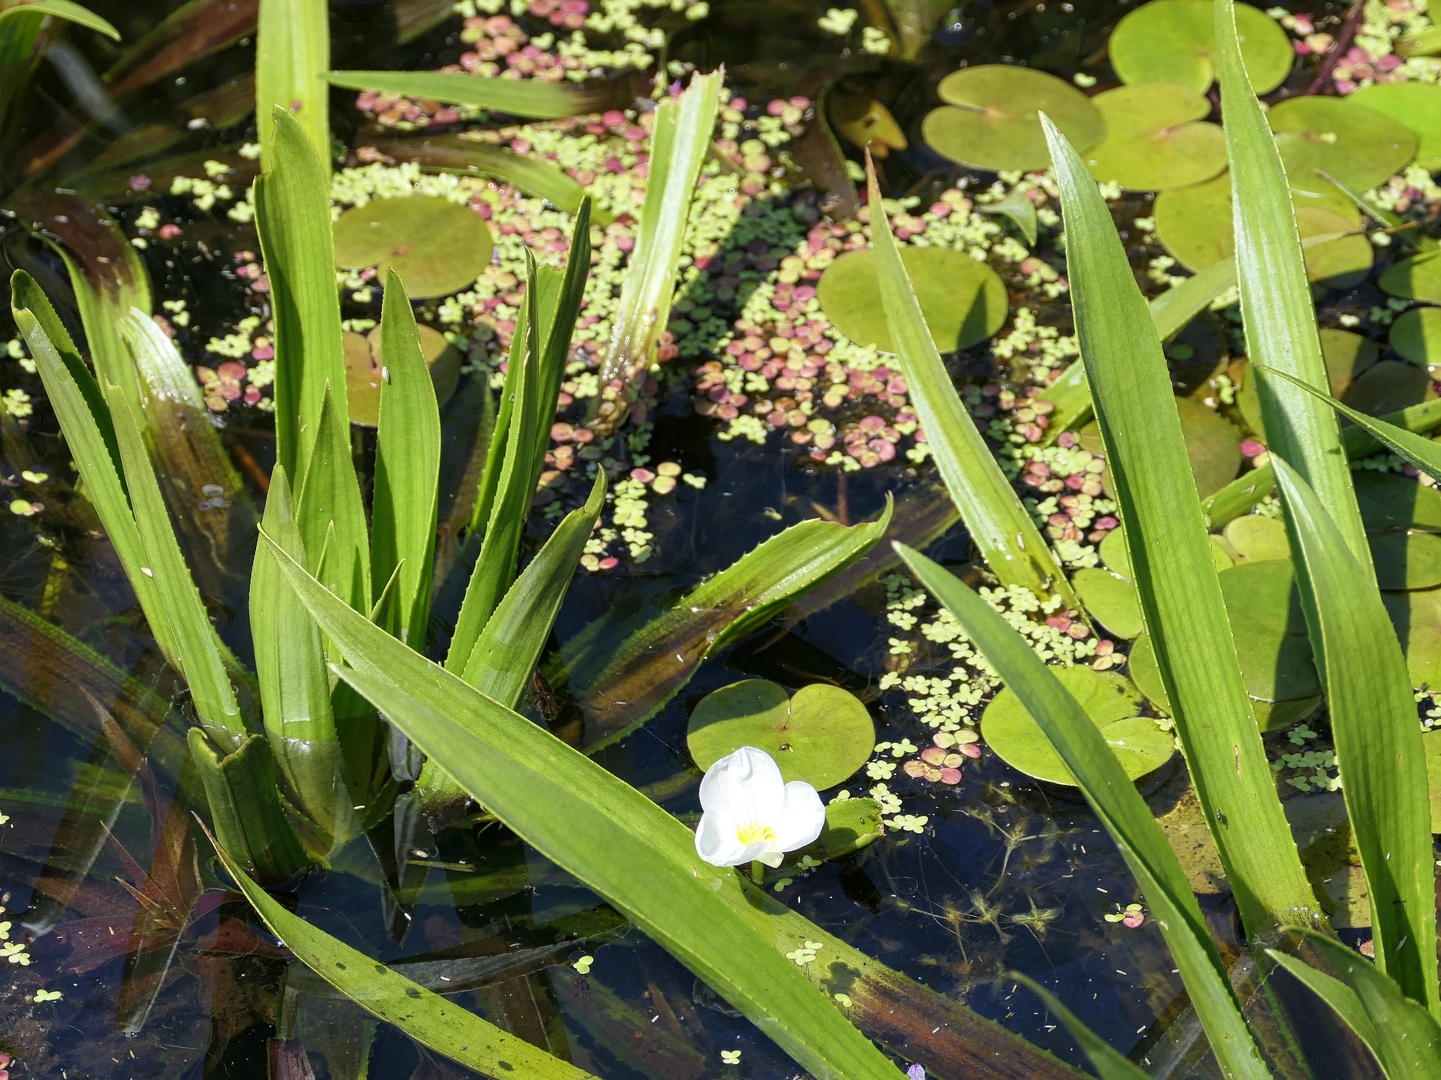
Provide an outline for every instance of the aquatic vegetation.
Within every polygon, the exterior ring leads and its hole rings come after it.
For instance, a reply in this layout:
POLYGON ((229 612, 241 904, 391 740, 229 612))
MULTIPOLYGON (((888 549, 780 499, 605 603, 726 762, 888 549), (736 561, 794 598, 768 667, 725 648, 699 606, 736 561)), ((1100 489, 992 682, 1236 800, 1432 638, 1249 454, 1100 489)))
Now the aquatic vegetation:
POLYGON ((763 680, 746 680, 707 694, 691 712, 686 744, 698 767, 705 770, 744 747, 765 751, 778 764, 786 781, 801 780, 822 791, 850 778, 870 756, 875 743, 873 723, 861 701, 840 688, 818 684, 807 685, 791 697, 782 686, 763 680))

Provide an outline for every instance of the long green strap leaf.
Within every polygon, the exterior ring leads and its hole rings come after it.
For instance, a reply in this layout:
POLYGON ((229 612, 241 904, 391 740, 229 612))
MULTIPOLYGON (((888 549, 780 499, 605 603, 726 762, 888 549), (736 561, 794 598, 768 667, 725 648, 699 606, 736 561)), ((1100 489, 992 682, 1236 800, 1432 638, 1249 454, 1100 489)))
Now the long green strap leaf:
MULTIPOLYGON (((1374 964, 1334 939, 1313 931, 1304 931, 1304 936, 1316 946, 1336 970, 1360 1003, 1370 1022, 1370 1032, 1355 1029, 1373 1050, 1390 1080, 1432 1080, 1441 1075, 1441 1028, 1424 1007, 1406 996, 1398 985, 1374 964)), ((1335 993, 1321 996, 1346 1020, 1353 1014, 1348 1001, 1335 993)), ((1306 980, 1315 990, 1321 980, 1306 980)))
POLYGON ((528 1080, 594 1080, 591 1074, 537 1048, 358 951, 291 912, 267 894, 239 865, 239 860, 221 844, 215 844, 222 863, 265 923, 296 957, 328 983, 382 1021, 392 1023, 412 1039, 487 1077, 514 1076, 528 1080))
POLYGON ((269 284, 275 331, 275 411, 278 460, 292 476, 301 477, 318 432, 327 381, 331 385, 342 417, 349 418, 345 364, 326 168, 310 136, 287 110, 276 108, 270 151, 270 167, 255 183, 256 223, 269 284))
POLYGON ((1232 0, 1215 0, 1216 57, 1233 194, 1237 274, 1249 357, 1260 368, 1256 382, 1269 448, 1291 463, 1333 513, 1336 524, 1365 573, 1374 580, 1371 556, 1334 414, 1308 394, 1268 373, 1271 368, 1318 388, 1329 386, 1289 185, 1275 140, 1243 68, 1232 0))
POLYGON ((29 0, 26 3, 0 10, 0 20, 23 13, 49 15, 69 21, 104 34, 115 40, 120 40, 121 35, 116 28, 103 18, 72 0, 29 0))
POLYGON ((531 678, 586 543, 605 502, 606 482, 604 470, 599 470, 592 492, 584 506, 568 514, 509 590, 486 625, 470 655, 463 674, 464 681, 511 710, 516 708, 521 694, 531 678))
MULTIPOLYGON (((1382 418, 1374 418, 1348 406, 1331 396, 1279 372, 1271 373, 1292 382, 1330 406, 1373 437, 1375 442, 1389 449, 1423 472, 1433 477, 1441 476, 1441 446, 1432 439, 1382 418)), ((1441 419, 1441 404, 1436 404, 1434 410, 1441 419)))
POLYGON ((306 867, 309 860, 279 798, 274 759, 266 739, 256 734, 246 738, 232 753, 217 749, 199 727, 188 729, 190 755, 206 793, 206 802, 217 834, 228 849, 245 860, 248 871, 271 883, 287 880, 306 867))
POLYGON ((614 95, 603 88, 589 89, 562 82, 477 77, 466 73, 378 71, 331 71, 325 76, 331 85, 352 90, 372 90, 387 94, 477 107, 528 119, 554 119, 594 112, 614 95))
POLYGON ((689 215, 702 166, 711 150, 723 83, 723 71, 706 74, 695 73, 680 99, 666 98, 657 106, 651 143, 650 168, 637 226, 635 245, 624 282, 601 370, 601 396, 593 426, 598 435, 607 436, 619 428, 639 392, 642 374, 655 362, 658 344, 669 320, 689 215))
MULTIPOLYGON (((317 841, 323 856, 353 833, 354 803, 346 786, 322 639, 313 619, 282 577, 265 547, 256 550, 252 571, 249 609, 265 732, 277 765, 285 779, 289 798, 321 834, 317 841)), ((263 522, 264 529, 294 558, 304 565, 306 556, 286 474, 278 464, 272 473, 263 522)))
POLYGON ((357 611, 370 612, 372 597, 372 582, 365 514, 351 453, 350 426, 329 386, 325 386, 319 418, 319 427, 297 497, 297 515, 305 552, 327 586, 346 598, 357 611))
POLYGON ((1351 987, 1294 956, 1272 949, 1267 949, 1266 954, 1326 1002, 1380 1061, 1381 1047, 1379 1036, 1359 998, 1351 987))
POLYGON ((1009 972, 1008 977, 1024 986, 1041 999, 1046 1008, 1058 1018, 1087 1054, 1102 1080, 1149 1080, 1148 1074, 1093 1032, 1052 994, 1034 980, 1017 972, 1009 972))
POLYGON ((228 750, 234 749, 247 734, 235 693, 225 669, 209 617, 181 553, 159 485, 131 410, 120 389, 112 385, 106 391, 135 521, 145 558, 139 573, 155 581, 157 597, 176 649, 176 660, 188 684, 199 719, 211 737, 228 750))
POLYGON ((545 333, 539 382, 540 388, 541 422, 535 425, 535 443, 532 449, 533 463, 537 474, 550 439, 550 424, 545 422, 552 415, 569 360, 575 326, 583 302, 591 255, 590 229, 592 202, 587 195, 581 201, 572 230, 571 245, 562 277, 556 282, 553 303, 546 305, 546 298, 542 298, 545 333))
POLYGON ((882 305, 913 406, 926 437, 926 444, 968 531, 987 564, 1003 585, 1018 585, 1043 597, 1054 589, 1072 609, 1080 605, 1029 512, 1025 509, 960 399, 934 343, 889 226, 873 170, 868 177, 871 226, 882 305))
POLYGON ((1157 821, 1094 722, 1014 627, 967 586, 929 559, 898 543, 896 549, 915 576, 944 606, 1020 700, 1072 773, 1091 807, 1116 844, 1134 874, 1164 936, 1225 1076, 1266 1080, 1269 1075, 1250 1036, 1223 963, 1185 873, 1157 821))
POLYGON ((804 1067, 817 1075, 893 1080, 895 1069, 766 937, 737 872, 700 861, 689 830, 627 784, 535 724, 515 714, 407 648, 347 607, 272 543, 277 563, 326 633, 339 644, 352 668, 337 668, 337 673, 385 712, 395 724, 476 798, 538 851, 597 891, 750 1017, 804 1067))
POLYGON ((372 575, 387 580, 398 565, 400 573, 390 610, 399 616, 387 628, 412 647, 424 650, 428 623, 437 521, 441 434, 439 412, 433 385, 419 339, 414 313, 400 278, 391 268, 385 284, 381 328, 384 363, 379 412, 373 504, 372 575))
POLYGON ((1190 772, 1248 932, 1261 935, 1303 919, 1321 919, 1275 791, 1271 772, 1243 682, 1179 420, 1169 373, 1154 327, 1106 205, 1092 176, 1065 138, 1043 117, 1068 232, 1067 257, 1079 341, 1122 517, 1146 630, 1151 636, 1190 772))
MULTIPOLYGON (((1236 284, 1237 271, 1235 257, 1227 257, 1201 270, 1150 300, 1148 306, 1159 339, 1164 343, 1186 326, 1217 297, 1236 284)), ((1076 359, 1046 390, 1045 396, 1054 406, 1045 442, 1048 446, 1063 432, 1084 421, 1092 409, 1082 361, 1076 359)), ((1336 232, 1309 237, 1302 240, 1303 249, 1332 241, 1349 234, 1336 232)))
MULTIPOLYGON (((1383 423, 1404 433, 1425 433, 1441 425, 1441 398, 1406 408, 1377 419, 1370 418, 1342 430, 1342 445, 1349 460, 1354 461, 1374 453, 1386 444, 1401 455, 1416 451, 1418 445, 1410 441, 1390 443, 1379 433, 1374 433, 1370 425, 1383 423)), ((1271 492, 1275 485, 1273 469, 1268 463, 1231 482, 1206 499, 1201 506, 1213 527, 1219 527, 1246 513, 1271 492)), ((1391 437, 1398 438, 1393 431, 1391 437)))
MULTIPOLYGON (((553 422, 555 397, 542 401, 544 322, 541 311, 542 282, 555 272, 544 273, 527 254, 530 269, 526 291, 526 316, 518 322, 516 333, 525 335, 522 345, 511 347, 510 364, 515 367, 519 351, 521 369, 515 381, 515 396, 509 413, 503 456, 494 461, 501 448, 493 442, 487 462, 487 475, 494 464, 499 472, 479 555, 468 583, 445 662, 448 670, 458 674, 465 670, 476 641, 514 580, 520 542, 536 481, 536 449, 553 422)), ((482 488, 488 487, 489 475, 482 479, 482 488)), ((511 381, 507 372, 507 390, 511 381)))
POLYGON ((1390 975, 1407 995, 1441 1016, 1441 999, 1438 995, 1434 872, 1427 770, 1416 706, 1405 660, 1378 590, 1347 547, 1333 519, 1316 494, 1282 458, 1273 454, 1274 466, 1316 605, 1312 642, 1323 677, 1348 817, 1368 884, 1377 969, 1390 975))
POLYGON ((258 139, 262 149, 262 167, 269 168, 274 162, 271 138, 276 108, 293 116, 320 155, 322 172, 328 179, 330 158, 329 89, 326 73, 330 65, 330 35, 327 0, 260 0, 256 44, 255 74, 258 139))

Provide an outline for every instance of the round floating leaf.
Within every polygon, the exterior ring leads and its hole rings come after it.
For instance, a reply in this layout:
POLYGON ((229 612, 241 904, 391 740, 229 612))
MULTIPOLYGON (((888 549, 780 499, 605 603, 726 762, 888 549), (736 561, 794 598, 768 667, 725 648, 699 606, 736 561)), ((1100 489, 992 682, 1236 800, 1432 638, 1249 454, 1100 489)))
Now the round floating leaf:
POLYGON ((1349 95, 1348 100, 1365 106, 1384 114, 1407 128, 1419 141, 1415 162, 1430 172, 1441 170, 1441 86, 1431 83, 1405 81, 1390 83, 1377 83, 1349 95))
POLYGON ((1212 535, 1210 539, 1213 559, 1217 572, 1224 570, 1235 564, 1236 560, 1233 552, 1222 536, 1212 535))
POLYGON ((1240 432, 1230 422, 1204 405, 1188 398, 1177 398, 1176 402, 1188 453, 1200 497, 1204 499, 1234 479, 1242 461, 1240 432))
POLYGON ((1128 669, 1133 682, 1149 701, 1153 703, 1160 711, 1169 713, 1171 709, 1154 651, 1148 635, 1143 633, 1134 642, 1128 661, 1128 669))
POLYGON ((1225 538, 1243 562, 1257 562, 1276 559, 1289 560, 1290 552, 1284 524, 1278 519, 1257 515, 1245 515, 1232 520, 1226 525, 1223 531, 1225 538))
POLYGON ((948 104, 932 111, 923 121, 922 135, 934 150, 962 164, 988 170, 1033 170, 1049 167, 1050 159, 1037 114, 1043 111, 1081 153, 1105 137, 1105 123, 1098 108, 1076 88, 1054 76, 1029 68, 1011 65, 979 65, 951 73, 939 83, 938 94, 948 104))
POLYGON ((1348 98, 1301 96, 1284 100, 1271 109, 1267 116, 1285 165, 1288 182, 1294 190, 1317 195, 1336 194, 1337 188, 1317 174, 1318 169, 1355 190, 1366 191, 1385 181, 1412 160, 1417 148, 1417 136, 1388 116, 1348 98))
MULTIPOLYGON (((1184 267, 1197 272, 1234 254, 1234 224, 1229 171, 1203 183, 1164 191, 1156 197, 1154 213, 1157 238, 1184 267)), ((1314 280, 1352 275, 1363 269, 1369 270, 1373 257, 1369 241, 1358 234, 1304 249, 1309 277, 1314 280), (1356 245, 1357 241, 1366 248, 1364 255, 1356 245)), ((1296 194, 1292 199, 1297 205, 1298 228, 1303 238, 1331 233, 1357 231, 1360 215, 1346 198, 1333 195, 1311 196, 1296 194)))
POLYGON ((1217 175, 1227 167, 1227 154, 1224 135, 1219 125, 1203 122, 1213 106, 1202 94, 1175 83, 1148 83, 1117 87, 1091 99, 1104 118, 1107 137, 1085 154, 1086 163, 1097 180, 1115 183, 1129 190, 1156 190, 1196 184, 1217 175))
POLYGON ((1299 206, 1295 209, 1300 238, 1340 233, 1349 234, 1305 250, 1304 255, 1308 276, 1311 281, 1331 288, 1348 289, 1364 281, 1370 272, 1374 261, 1373 245, 1365 235, 1355 230, 1355 224, 1342 215, 1323 207, 1299 206))
MULTIPOLYGON (((1181 84, 1199 93, 1207 91, 1215 77, 1213 63, 1216 47, 1213 4, 1208 0, 1153 0, 1122 18, 1112 35, 1108 46, 1111 63, 1118 76, 1126 83, 1171 82, 1181 84)), ((1285 33, 1275 21, 1253 6, 1238 3, 1234 8, 1243 61, 1253 89, 1259 94, 1269 93, 1284 80, 1294 64, 1294 51, 1285 33)))
MULTIPOLYGON (((351 423, 374 428, 378 422, 380 393, 384 364, 380 349, 380 330, 377 326, 367 337, 348 330, 344 335, 348 398, 351 423)), ((460 355, 440 332, 425 324, 418 324, 417 329, 423 354, 428 362, 438 404, 444 404, 454 392, 459 378, 460 355)))
POLYGON ((1389 341, 1392 348, 1403 357, 1415 364, 1430 366, 1441 364, 1441 307, 1421 307, 1404 311, 1392 324, 1389 341))
POLYGON ((1135 638, 1143 629, 1138 598, 1135 587, 1132 583, 1110 571, 1087 567, 1075 573, 1072 584, 1085 609, 1114 636, 1123 639, 1135 638))
POLYGON ((1428 589, 1441 584, 1441 536, 1429 533, 1411 533, 1390 531, 1367 534, 1376 572, 1378 588, 1385 590, 1417 590, 1428 589))
MULTIPOLYGON (((925 320, 938 349, 944 352, 979 344, 997 332, 1006 318, 1009 302, 1006 287, 994 270, 964 252, 949 248, 908 246, 902 249, 902 261, 918 297, 925 320)), ((874 250, 866 249, 844 254, 831 263, 822 276, 817 292, 824 313, 837 329, 858 344, 874 346, 884 352, 894 351, 886 314, 881 302, 874 250)))
POLYGON ((1441 531, 1441 493, 1406 476, 1395 473, 1384 473, 1362 470, 1354 473, 1354 485, 1362 519, 1368 531, 1408 530, 1441 531))
POLYGON ((1421 591, 1385 592, 1382 597, 1405 653, 1409 675, 1413 686, 1418 688, 1441 689, 1441 588, 1421 591))
POLYGON ((1291 562, 1279 559, 1243 562, 1221 573, 1219 578, 1247 692, 1253 701, 1258 723, 1264 731, 1295 711, 1294 706, 1274 716, 1273 704, 1314 697, 1320 690, 1291 562))
POLYGON ((1101 728, 1102 734, 1111 746, 1127 775, 1133 779, 1150 773, 1170 759, 1175 749, 1175 740, 1172 733, 1159 727, 1154 719, 1137 716, 1122 719, 1101 728))
POLYGON ((1366 337, 1347 330, 1335 328, 1322 328, 1319 333, 1323 355, 1327 367, 1332 395, 1340 399, 1354 380, 1375 363, 1379 355, 1379 347, 1366 337))
POLYGON ((826 804, 824 830, 809 852, 821 858, 829 860, 839 859, 863 849, 884 835, 885 830, 878 801, 870 798, 851 798, 842 800, 833 800, 826 804))
MULTIPOLYGON (((1132 569, 1125 543, 1123 527, 1117 527, 1106 534, 1098 548, 1099 555, 1108 567, 1127 582, 1133 581, 1132 569)), ((1212 536, 1212 555, 1218 572, 1231 566, 1234 560, 1219 538, 1212 536)))
POLYGON ((1389 360, 1374 364, 1353 382, 1342 397, 1344 402, 1359 411, 1375 416, 1380 416, 1435 398, 1431 378, 1425 368, 1412 363, 1389 360))
MULTIPOLYGON (((1242 458, 1240 447, 1241 437, 1239 431, 1220 415, 1199 402, 1177 397, 1176 403, 1193 473, 1201 499, 1218 490, 1235 477, 1242 458)), ((1095 453, 1104 453, 1098 425, 1092 420, 1078 431, 1081 446, 1095 453)), ((1107 495, 1114 497, 1110 471, 1101 474, 1102 486, 1107 495)))
POLYGON ((334 231, 337 264, 342 267, 356 269, 374 266, 382 280, 388 268, 395 268, 412 300, 449 295, 470 285, 490 261, 494 243, 484 220, 466 206, 437 196, 416 196, 377 199, 346 212, 335 222, 334 231))
POLYGON ((1379 287, 1392 295, 1402 298, 1441 304, 1441 252, 1431 251, 1412 256, 1396 262, 1383 273, 1378 280, 1379 287))
POLYGON ((864 705, 850 693, 827 684, 812 684, 789 697, 783 687, 765 680, 744 680, 711 693, 698 704, 691 715, 687 737, 688 747, 697 765, 703 769, 744 745, 763 749, 776 760, 786 781, 803 780, 822 790, 843 782, 865 763, 875 746, 874 727, 864 705))
MULTIPOLYGON (((1127 678, 1111 672, 1097 672, 1087 667, 1054 668, 1054 672, 1113 746, 1132 780, 1154 769, 1170 755, 1171 737, 1157 728, 1153 720, 1135 717, 1143 698, 1127 678), (1159 738, 1149 740, 1135 720, 1149 726, 1159 738)), ((1037 779, 1073 786, 1075 779, 1013 691, 1003 689, 986 708, 982 717, 982 733, 991 750, 1013 767, 1037 779)))

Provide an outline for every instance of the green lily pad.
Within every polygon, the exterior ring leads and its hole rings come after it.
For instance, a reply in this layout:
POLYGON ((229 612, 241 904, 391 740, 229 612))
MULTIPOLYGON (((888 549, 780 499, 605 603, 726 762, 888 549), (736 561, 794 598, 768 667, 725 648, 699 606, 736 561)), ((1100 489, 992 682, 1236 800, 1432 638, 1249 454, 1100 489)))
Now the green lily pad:
POLYGON ((1431 378, 1426 368, 1413 363, 1391 360, 1386 360, 1373 365, 1351 384, 1341 399, 1353 408, 1369 415, 1380 416, 1435 398, 1431 378))
POLYGON ((1288 98, 1272 108, 1267 116, 1282 157, 1290 186, 1297 191, 1317 195, 1337 194, 1336 187, 1316 174, 1318 169, 1355 190, 1366 191, 1378 185, 1405 166, 1416 155, 1417 137, 1389 116, 1348 99, 1313 95, 1288 98))
POLYGON ((1171 708, 1158 665, 1153 647, 1148 634, 1143 633, 1135 641, 1128 659, 1128 671, 1133 682, 1146 698, 1160 711, 1170 714, 1171 708))
POLYGON ((1336 328, 1322 328, 1319 333, 1323 356, 1327 367, 1332 395, 1340 399, 1355 379, 1375 363, 1379 355, 1379 347, 1366 337, 1348 330, 1336 328))
POLYGON ((1330 288, 1349 289, 1363 282, 1370 273, 1374 262, 1374 249, 1369 239, 1355 228, 1355 223, 1333 210, 1316 206, 1296 206, 1296 217, 1300 238, 1340 233, 1349 234, 1304 250, 1304 256, 1308 277, 1311 281, 1330 288))
POLYGON ((1382 597, 1404 651, 1412 685, 1418 688, 1441 689, 1441 588, 1400 592, 1382 592, 1382 597))
POLYGON ((1378 587, 1384 590, 1425 590, 1441 584, 1441 536, 1430 533, 1412 533, 1390 531, 1367 534, 1376 574, 1378 587))
POLYGON ((438 196, 416 196, 377 199, 345 212, 335 223, 334 232, 337 265, 351 270, 375 266, 381 281, 389 268, 397 270, 411 299, 435 298, 454 293, 471 285, 491 259, 493 240, 485 221, 467 207, 438 196))
POLYGON ((1072 584, 1085 609, 1114 636, 1123 639, 1135 638, 1144 629, 1135 585, 1111 571, 1087 567, 1075 573, 1072 584))
MULTIPOLYGON (((1157 238, 1186 269, 1198 271, 1234 255, 1234 226, 1229 172, 1225 172, 1200 184, 1165 190, 1156 197, 1154 213, 1157 238)), ((1361 235, 1345 237, 1304 249, 1309 278, 1341 286, 1333 277, 1342 282, 1371 267, 1374 255, 1368 240, 1361 235), (1365 247, 1364 255, 1357 243, 1365 247)), ((1337 232, 1353 232, 1359 228, 1360 214, 1349 200, 1335 195, 1319 196, 1293 195, 1297 208, 1298 229, 1303 238, 1337 232)))
POLYGON ((1257 562, 1276 559, 1289 560, 1290 550, 1284 524, 1278 519, 1253 514, 1235 518, 1224 527, 1223 534, 1242 562, 1257 562))
POLYGON ((883 836, 885 831, 879 803, 872 798, 850 798, 828 802, 825 808, 825 826, 820 836, 808 852, 815 857, 827 860, 836 860, 861 850, 883 836))
POLYGON ((1383 291, 1401 298, 1441 304, 1441 252, 1432 251, 1418 254, 1396 262, 1379 277, 1378 284, 1383 291))
MULTIPOLYGON (((1054 668, 1054 673, 1106 737, 1132 780, 1161 765, 1172 753, 1171 735, 1158 728, 1153 720, 1135 716, 1142 703, 1141 696, 1128 679, 1113 672, 1098 672, 1086 667, 1054 668)), ((1007 687, 992 700, 982 715, 982 733, 989 748, 1015 769, 1038 779, 1073 786, 1076 780, 1016 695, 1007 687)))
MULTIPOLYGON (((1213 6, 1209 0, 1153 0, 1125 16, 1113 31, 1108 48, 1110 60, 1118 76, 1126 83, 1176 82, 1202 94, 1216 78, 1212 59, 1216 50, 1213 6)), ((1234 8, 1243 61, 1253 89, 1262 95, 1278 87, 1293 67, 1295 53, 1284 31, 1260 9, 1238 2, 1234 8)))
POLYGON ((1414 530, 1441 532, 1441 492, 1404 475, 1366 470, 1353 473, 1353 481, 1363 523, 1369 532, 1414 530))
POLYGON ((845 781, 864 764, 875 746, 874 726, 864 704, 845 690, 826 684, 811 684, 790 697, 783 687, 765 680, 745 680, 717 690, 703 698, 691 715, 687 737, 688 747, 697 765, 704 770, 724 756, 746 745, 767 751, 779 764, 785 781, 803 780, 822 790, 845 781))
POLYGON ((1028 171, 1048 167, 1050 159, 1037 114, 1043 111, 1082 154, 1101 140, 1106 132, 1103 116, 1090 99, 1062 79, 1034 69, 1012 65, 981 65, 961 69, 945 77, 938 86, 938 95, 947 104, 928 113, 921 127, 924 138, 933 149, 956 162, 979 169, 1028 171))
MULTIPOLYGON (((373 428, 378 424, 380 394, 384 365, 380 350, 380 331, 378 327, 366 337, 348 330, 344 336, 348 400, 351 423, 373 428)), ((418 324, 417 328, 423 354, 429 365, 438 404, 444 404, 454 392, 459 379, 460 355, 441 333, 426 324, 418 324)))
POLYGON ((1099 181, 1116 183, 1123 188, 1140 191, 1179 187, 1202 182, 1221 173, 1227 167, 1227 154, 1222 127, 1204 121, 1213 108, 1210 101, 1200 93, 1175 83, 1143 83, 1118 87, 1098 95, 1091 100, 1104 118, 1107 134, 1103 140, 1084 155, 1088 168, 1099 181))
MULTIPOLYGON (((1134 578, 1128 552, 1125 543, 1123 526, 1119 526, 1108 533, 1099 544, 1098 553, 1107 566, 1116 574, 1128 582, 1133 582, 1134 578)), ((1217 571, 1224 570, 1233 564, 1233 558, 1218 537, 1212 536, 1212 553, 1217 571)))
POLYGON ((1389 340, 1392 348, 1411 363, 1430 367, 1441 363, 1441 307, 1417 307, 1403 312, 1392 324, 1389 340))
MULTIPOLYGON (((902 249, 902 260, 916 292, 926 322, 938 350, 945 352, 978 344, 997 332, 1006 318, 1009 300, 1005 285, 991 268, 962 251, 949 248, 907 246, 902 249)), ((842 333, 857 343, 890 352, 894 349, 885 310, 882 305, 873 249, 849 252, 834 260, 822 275, 817 292, 824 314, 842 333)))
POLYGON ((1284 702, 1302 702, 1319 695, 1320 689, 1292 566, 1286 559, 1244 562, 1218 575, 1247 692, 1252 699, 1258 723, 1263 731, 1290 721, 1299 706, 1277 709, 1284 702))
POLYGON ((1441 170, 1441 86, 1431 83, 1406 81, 1389 83, 1377 83, 1357 91, 1347 98, 1382 113, 1406 127, 1419 141, 1415 162, 1431 172, 1441 170))
MULTIPOLYGON (((1201 498, 1206 497, 1234 479, 1241 463, 1240 433, 1229 421, 1199 402, 1178 396, 1176 403, 1194 478, 1201 498)), ((1082 447, 1098 454, 1104 453, 1098 425, 1092 420, 1077 432, 1082 447)), ((1109 470, 1101 475, 1102 488, 1108 496, 1115 497, 1109 470)))
POLYGON ((1177 398, 1176 402, 1188 453, 1200 497, 1204 499, 1234 479, 1242 461, 1240 432, 1226 419, 1199 402, 1186 398, 1177 398))

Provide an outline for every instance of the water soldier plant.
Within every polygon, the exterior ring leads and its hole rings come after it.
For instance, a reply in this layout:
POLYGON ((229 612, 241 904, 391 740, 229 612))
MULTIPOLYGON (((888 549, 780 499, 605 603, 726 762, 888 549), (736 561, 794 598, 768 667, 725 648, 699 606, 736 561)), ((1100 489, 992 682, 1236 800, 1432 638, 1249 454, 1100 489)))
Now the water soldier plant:
MULTIPOLYGON (((0 597, 0 681, 94 747, 58 797, 36 790, 19 803, 58 822, 22 924, 78 974, 117 959, 116 1030, 160 1040, 190 958, 218 990, 212 1059, 243 1052, 231 1026, 256 1015, 271 1076, 398 1074, 446 1069, 430 1052, 480 1074, 709 1076, 745 1060, 758 1075, 1075 1078, 1048 1049, 1088 1058, 1105 1079, 1190 1070, 1241 1078, 1318 1075, 1324 1004, 1345 1021, 1336 1056, 1396 1078, 1441 1075, 1434 885, 1441 741, 1435 732, 1441 525, 1430 342, 1434 247, 1388 184, 1434 162, 1436 85, 1387 81, 1338 44, 1310 94, 1296 82, 1299 47, 1325 51, 1309 18, 1215 0, 1152 0, 1118 21, 1100 93, 1081 62, 975 63, 966 16, 923 3, 800 16, 827 70, 818 95, 760 55, 712 72, 741 8, 578 0, 457 8, 459 61, 443 72, 331 71, 331 15, 314 0, 264 0, 247 14, 196 0, 156 27, 157 43, 213 15, 212 38, 256 32, 255 80, 240 88, 260 139, 202 171, 236 180, 229 219, 257 235, 233 263, 250 315, 209 345, 232 365, 190 369, 189 309, 149 282, 164 257, 159 210, 111 217, 40 182, 10 200, 84 223, 50 236, 75 297, 36 259, 11 276, 15 360, 32 365, 80 480, 39 467, 22 392, 0 394, 10 518, 36 519, 47 568, 27 607, 0 597), (1391 305, 1336 327, 1322 290, 1368 289, 1374 262, 1391 305), (357 89, 362 129, 340 168, 330 88, 357 89), (788 454, 771 506, 751 500, 772 432, 788 454), (852 620, 877 635, 854 662, 831 654, 852 620), (79 534, 101 537, 99 571, 66 554, 79 534), (892 91, 933 68, 939 104, 892 91), (630 951, 643 997, 613 972, 611 942, 630 951), (1072 968, 1104 954, 1127 983, 1072 968), (1131 1015, 1156 1024, 1127 1057, 1131 1015), (228 163, 254 150, 254 189, 228 163)), ((31 70, 55 15, 106 32, 84 9, 48 1, 0 10, 31 70)), ((115 156, 128 197, 166 173, 127 142, 115 156)), ((1421 26, 1403 2, 1347 23, 1373 49, 1374 21, 1421 26)), ((124 56, 111 69, 116 85, 176 69, 124 56)), ((31 822, 0 850, 37 862, 31 822)), ((70 999, 39 988, 26 1010, 70 999)))

